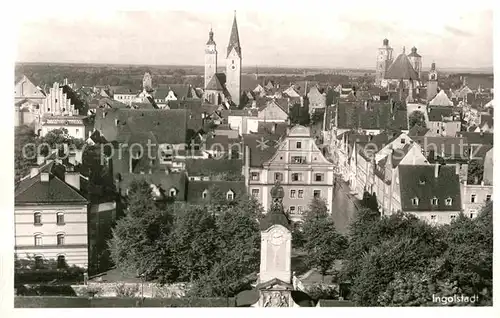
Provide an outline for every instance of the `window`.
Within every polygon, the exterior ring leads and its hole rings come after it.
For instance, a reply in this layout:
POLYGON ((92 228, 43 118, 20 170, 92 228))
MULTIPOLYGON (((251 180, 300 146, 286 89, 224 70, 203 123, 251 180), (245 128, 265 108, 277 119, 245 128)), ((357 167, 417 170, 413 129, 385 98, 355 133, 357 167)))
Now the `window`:
POLYGON ((290 198, 295 198, 296 190, 290 190, 290 198))
POLYGON ((418 206, 419 202, 419 199, 416 197, 412 199, 412 205, 417 206, 418 206))
POLYGON ((79 129, 76 129, 76 134, 79 134, 79 129))
POLYGON ((304 190, 298 190, 298 198, 303 198, 304 190))
POLYGON ((401 144, 405 144, 406 141, 403 137, 401 140, 401 144))
POLYGON ((57 245, 59 246, 64 245, 64 234, 58 234, 57 237, 57 245))
POLYGON ((319 181, 317 182, 323 181, 324 175, 325 174, 320 173, 316 173, 315 176, 315 181, 319 181))
POLYGON ((292 176, 292 181, 302 181, 302 174, 300 173, 293 173, 292 176))
POLYGON ((491 200, 491 195, 486 195, 486 202, 492 201, 491 200))
POLYGON ((64 213, 62 212, 58 212, 57 215, 57 225, 63 225, 65 224, 64 219, 64 213))
POLYGON ((252 196, 256 198, 260 197, 259 196, 259 189, 252 189, 252 196))
POLYGON ((437 131, 437 134, 439 134, 439 128, 437 131))
POLYGON ((283 181, 283 174, 279 172, 278 172, 274 174, 275 178, 275 181, 283 181))
POLYGON ((42 244, 42 236, 41 234, 37 234, 34 236, 35 246, 41 246, 42 244))
POLYGON ((301 206, 297 206, 298 214, 302 214, 303 212, 303 207, 301 206))
POLYGON ((450 220, 452 220, 452 221, 456 219, 456 215, 450 215, 450 220))
POLYGON ((297 149, 301 149, 301 142, 296 142, 296 147, 297 149))
POLYGON ((452 198, 447 198, 445 202, 446 207, 447 206, 451 206, 452 204, 452 198))
POLYGON ((68 267, 65 265, 67 265, 65 260, 65 256, 63 255, 59 255, 57 258, 57 268, 60 269, 68 267))
POLYGON ((290 206, 290 208, 289 209, 291 214, 294 214, 295 212, 295 208, 296 210, 295 206, 290 206))
POLYGON ((321 196, 321 190, 314 190, 313 193, 313 197, 316 198, 320 198, 321 196))
POLYGON ((170 193, 169 193, 171 197, 175 197, 177 193, 177 190, 175 188, 171 188, 170 191, 170 193))
POLYGON ((438 200, 435 196, 431 201, 432 205, 436 205, 434 206, 438 205, 438 200))
POLYGON ((259 179, 259 173, 257 172, 252 172, 251 175, 251 180, 254 181, 258 181, 259 179))
POLYGON ((476 196, 477 195, 473 194, 472 193, 470 201, 471 203, 475 203, 476 201, 476 196))
POLYGON ((43 224, 41 222, 41 213, 39 212, 35 212, 34 215, 34 225, 39 225, 43 224))
POLYGON ((208 195, 208 191, 206 190, 204 190, 202 194, 202 198, 204 199, 207 198, 208 195))
POLYGON ((43 268, 43 257, 41 256, 35 256, 35 267, 36 269, 40 269, 43 268))
POLYGON ((234 199, 234 193, 230 191, 229 191, 226 196, 228 201, 229 199, 230 201, 234 199))
POLYGON ((306 162, 306 157, 304 156, 292 156, 291 159, 292 159, 292 163, 301 164, 307 163, 306 162))

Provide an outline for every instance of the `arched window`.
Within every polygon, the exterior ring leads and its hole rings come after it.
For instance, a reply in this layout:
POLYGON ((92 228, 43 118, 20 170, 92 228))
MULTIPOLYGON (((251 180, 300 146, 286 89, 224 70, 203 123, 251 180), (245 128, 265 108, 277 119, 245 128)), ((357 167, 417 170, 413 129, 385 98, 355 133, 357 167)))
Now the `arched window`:
POLYGON ((207 198, 208 195, 208 191, 206 190, 204 190, 202 194, 202 198, 204 199, 207 198))
POLYGON ((64 212, 61 211, 57 213, 57 225, 63 225, 65 224, 64 219, 64 212))
POLYGON ((65 238, 64 234, 57 234, 57 245, 60 246, 64 245, 64 242, 65 238))
POLYGON ((171 188, 169 192, 169 193, 171 197, 175 197, 177 193, 177 190, 175 188, 171 188))
POLYGON ((42 244, 42 235, 40 234, 35 234, 34 239, 34 245, 37 246, 41 246, 42 244))
POLYGON ((438 205, 438 200, 435 196, 431 201, 432 205, 438 205))
POLYGON ((60 269, 66 268, 67 266, 66 262, 65 257, 64 255, 59 255, 57 258, 57 268, 60 269))
POLYGON ((34 225, 39 225, 43 224, 41 222, 41 212, 35 212, 34 215, 34 225))
POLYGON ((232 201, 234 198, 234 192, 230 190, 229 190, 226 195, 227 200, 232 201))

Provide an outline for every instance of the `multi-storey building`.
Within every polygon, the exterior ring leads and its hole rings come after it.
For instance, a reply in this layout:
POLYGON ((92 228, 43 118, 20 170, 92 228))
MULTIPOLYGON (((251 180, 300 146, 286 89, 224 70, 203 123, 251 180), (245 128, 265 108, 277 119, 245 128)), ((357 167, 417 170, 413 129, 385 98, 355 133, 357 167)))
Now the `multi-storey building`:
POLYGON ((283 205, 293 219, 301 220, 301 215, 306 211, 311 200, 316 197, 325 199, 328 208, 331 213, 334 177, 333 170, 333 164, 325 158, 313 139, 309 128, 295 125, 283 139, 271 143, 263 137, 252 150, 247 144, 245 152, 245 166, 244 171, 248 190, 250 194, 257 198, 266 211, 270 208, 272 201, 269 195, 270 190, 278 180, 286 193, 283 199, 283 205))
POLYGON ((88 201, 80 191, 80 174, 76 172, 67 172, 62 176, 54 174, 51 166, 55 163, 51 162, 41 167, 32 168, 31 174, 17 185, 15 191, 15 252, 18 258, 34 257, 37 266, 41 266, 44 261, 56 260, 59 267, 75 265, 87 268, 88 264, 88 201))

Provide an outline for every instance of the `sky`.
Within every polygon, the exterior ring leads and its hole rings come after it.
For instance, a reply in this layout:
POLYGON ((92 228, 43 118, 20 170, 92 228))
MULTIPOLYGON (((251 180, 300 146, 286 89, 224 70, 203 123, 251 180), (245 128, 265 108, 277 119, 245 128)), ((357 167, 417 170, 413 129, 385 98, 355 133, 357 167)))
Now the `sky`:
POLYGON ((130 11, 115 7, 97 10, 66 10, 63 15, 59 10, 40 10, 25 14, 18 20, 17 62, 66 62, 165 65, 203 65, 205 44, 208 38, 208 31, 212 25, 219 54, 218 63, 223 66, 235 8, 237 17, 244 66, 318 67, 375 68, 377 51, 384 38, 388 38, 396 56, 406 47, 407 54, 414 45, 423 57, 424 70, 434 61, 441 68, 480 68, 493 66, 493 10, 488 4, 471 6, 433 3, 422 1, 414 2, 419 11, 411 10, 413 2, 405 2, 402 6, 393 1, 364 3, 349 2, 344 5, 323 5, 316 3, 306 6, 265 6, 243 7, 220 5, 207 10, 195 5, 196 11, 177 8, 168 11, 169 6, 151 7, 150 11, 130 11))

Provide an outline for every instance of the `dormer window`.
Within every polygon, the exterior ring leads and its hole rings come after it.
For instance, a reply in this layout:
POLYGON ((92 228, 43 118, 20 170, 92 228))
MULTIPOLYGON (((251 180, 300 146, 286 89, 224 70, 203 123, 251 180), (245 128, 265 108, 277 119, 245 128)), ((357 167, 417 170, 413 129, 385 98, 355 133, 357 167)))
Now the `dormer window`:
POLYGON ((171 197, 175 197, 177 194, 177 190, 175 188, 171 188, 169 191, 169 193, 171 197))
POLYGON ((445 201, 446 206, 451 206, 452 204, 452 198, 447 198, 445 201))
POLYGON ((437 206, 438 204, 438 200, 435 196, 431 201, 432 205, 437 206))
POLYGON ((412 203, 414 206, 418 206, 419 202, 419 199, 416 197, 415 196, 412 200, 412 203))
POLYGON ((234 192, 230 190, 229 190, 226 195, 227 200, 232 201, 234 198, 234 192))
POLYGON ((202 198, 205 199, 207 198, 208 194, 208 190, 204 190, 202 194, 202 198))
POLYGON ((424 179, 420 179, 419 182, 420 185, 425 185, 425 183, 426 183, 424 179))

